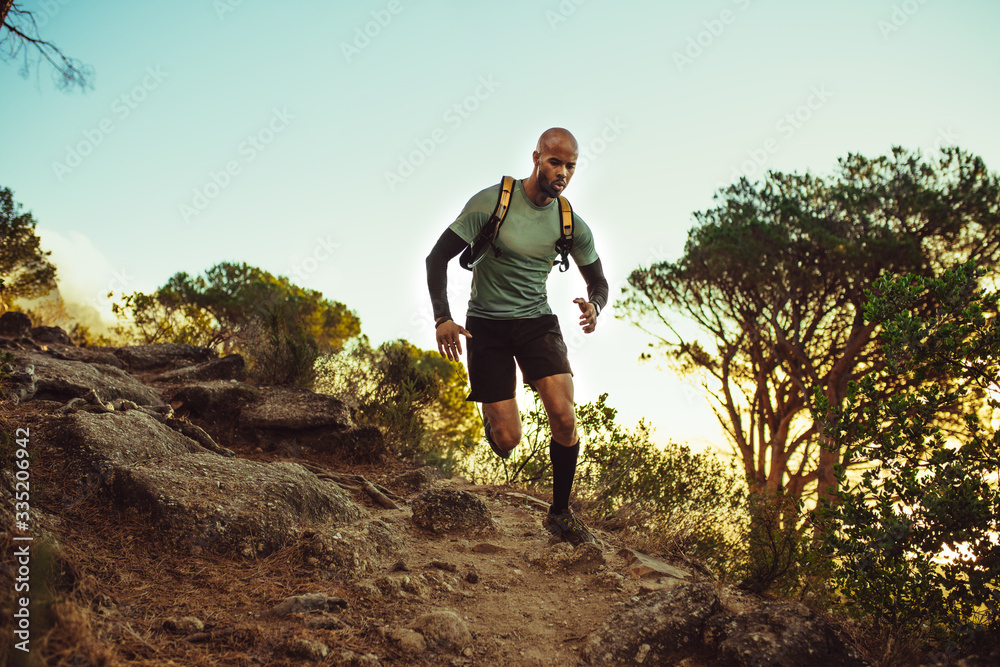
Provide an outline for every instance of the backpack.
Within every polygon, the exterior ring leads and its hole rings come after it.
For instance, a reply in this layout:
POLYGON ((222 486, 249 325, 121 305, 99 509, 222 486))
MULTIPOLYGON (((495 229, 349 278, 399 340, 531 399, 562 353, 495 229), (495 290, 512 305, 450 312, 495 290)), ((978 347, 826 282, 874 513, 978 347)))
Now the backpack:
MULTIPOLYGON (((490 218, 476 237, 462 252, 459 262, 463 268, 470 270, 486 256, 487 246, 491 247, 495 256, 499 257, 503 252, 493 243, 508 212, 514 185, 514 177, 503 176, 497 202, 490 218)), ((557 260, 561 273, 569 269, 569 256, 573 246, 573 217, 571 205, 565 197, 558 197, 561 226, 561 234, 554 247, 561 257, 557 260)))

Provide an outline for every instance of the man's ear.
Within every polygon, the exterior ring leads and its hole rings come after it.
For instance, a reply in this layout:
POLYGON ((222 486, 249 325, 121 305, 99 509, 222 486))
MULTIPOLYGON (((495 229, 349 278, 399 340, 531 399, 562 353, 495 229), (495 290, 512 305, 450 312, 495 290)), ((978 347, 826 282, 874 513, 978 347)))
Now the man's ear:
POLYGON ((533 151, 532 156, 533 164, 537 167, 539 164, 539 162, 541 154, 536 150, 537 151, 533 151))

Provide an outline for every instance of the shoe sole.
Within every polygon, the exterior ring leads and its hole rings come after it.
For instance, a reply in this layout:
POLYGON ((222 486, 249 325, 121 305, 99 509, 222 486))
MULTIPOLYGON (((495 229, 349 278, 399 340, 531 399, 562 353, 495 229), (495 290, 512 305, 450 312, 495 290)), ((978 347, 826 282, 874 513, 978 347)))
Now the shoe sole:
POLYGON ((503 450, 494 442, 491 436, 491 428, 485 414, 483 416, 485 437, 493 452, 500 458, 504 460, 508 460, 510 456, 510 450, 503 450))

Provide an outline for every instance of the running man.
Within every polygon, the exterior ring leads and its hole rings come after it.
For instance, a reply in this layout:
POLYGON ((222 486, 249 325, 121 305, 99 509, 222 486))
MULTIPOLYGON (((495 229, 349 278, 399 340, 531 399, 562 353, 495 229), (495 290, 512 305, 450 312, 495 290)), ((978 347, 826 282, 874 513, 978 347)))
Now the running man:
MULTIPOLYGON (((508 211, 495 241, 499 255, 488 249, 483 259, 475 265, 465 328, 452 320, 447 299, 447 264, 473 241, 495 211, 501 185, 494 185, 472 196, 455 222, 441 236, 426 260, 428 283, 434 314, 439 353, 454 361, 461 361, 463 335, 466 339, 471 392, 467 400, 482 403, 486 439, 496 454, 506 460, 522 438, 521 422, 515 396, 516 382, 515 359, 525 381, 539 393, 546 412, 552 435, 549 449, 553 472, 553 502, 544 523, 546 530, 575 545, 596 541, 587 528, 571 511, 569 503, 580 447, 574 410, 574 386, 566 348, 557 319, 547 302, 546 281, 558 254, 555 247, 561 236, 559 198, 572 178, 578 157, 578 142, 568 130, 553 127, 542 134, 532 155, 533 171, 526 179, 515 182, 508 211)), ((588 297, 573 299, 581 311, 579 323, 585 333, 594 332, 599 313, 607 303, 608 287, 589 227, 575 212, 571 255, 586 281, 588 297)))

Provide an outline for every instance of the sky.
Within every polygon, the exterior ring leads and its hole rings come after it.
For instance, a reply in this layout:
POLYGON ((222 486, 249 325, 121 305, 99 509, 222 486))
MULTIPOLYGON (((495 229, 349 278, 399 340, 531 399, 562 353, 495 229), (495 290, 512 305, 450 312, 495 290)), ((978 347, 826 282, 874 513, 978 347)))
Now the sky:
MULTIPOLYGON (((403 338, 427 349, 436 346, 423 261, 435 241, 472 195, 508 175, 527 177, 537 136, 549 126, 567 127, 581 142, 581 160, 566 195, 593 231, 614 301, 632 269, 681 257, 694 212, 712 207, 715 191, 744 175, 755 181, 771 170, 829 174, 846 154, 881 155, 898 145, 933 155, 941 146, 956 145, 981 156, 993 172, 1000 164, 997 110, 1000 106, 1000 4, 990 0, 795 0, 630 1, 574 0, 494 3, 406 0, 265 3, 252 0, 186 0, 168 3, 61 0, 19 3, 36 14, 43 37, 95 69, 94 89, 84 94, 58 92, 44 67, 24 79, 15 63, 0 63, 0 182, 36 219, 44 247, 52 251, 64 298, 110 313, 104 294, 154 290, 180 270, 195 275, 222 261, 247 262, 342 302, 355 311, 373 343, 403 338)), ((608 307, 592 335, 579 333, 573 297, 586 295, 583 278, 574 270, 549 277, 550 304, 563 323, 580 403, 606 392, 625 425, 644 417, 657 428, 657 438, 728 450, 705 395, 655 364, 637 361, 651 339, 608 307)), ((453 262, 448 276, 452 311, 461 322, 471 277, 453 262)))

